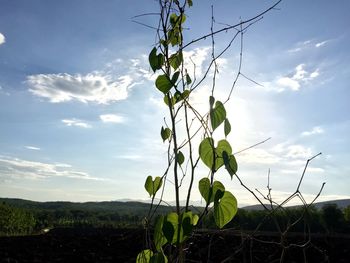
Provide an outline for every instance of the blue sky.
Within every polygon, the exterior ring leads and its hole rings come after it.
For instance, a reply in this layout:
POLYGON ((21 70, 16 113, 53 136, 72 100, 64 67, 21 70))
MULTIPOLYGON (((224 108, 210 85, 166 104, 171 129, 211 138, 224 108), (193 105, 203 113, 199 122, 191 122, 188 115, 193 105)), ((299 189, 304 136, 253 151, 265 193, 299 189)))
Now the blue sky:
MULTIPOLYGON (((160 128, 167 110, 153 83, 155 78, 148 65, 147 58, 155 39, 155 32, 130 21, 133 16, 158 11, 157 1, 82 1, 2 0, 0 13, 0 196, 22 198, 42 201, 53 200, 81 201, 129 199, 147 200, 148 196, 142 186, 147 175, 160 176, 165 168, 166 148, 160 137, 160 128)), ((235 150, 239 150, 270 137, 268 142, 236 156, 241 177, 249 187, 266 191, 267 171, 271 170, 271 185, 276 199, 282 198, 294 190, 307 159, 322 151, 320 156, 311 163, 301 190, 310 201, 324 181, 326 185, 320 200, 350 198, 350 153, 350 118, 349 61, 350 19, 347 13, 350 8, 349 1, 299 1, 286 0, 245 33, 242 73, 262 85, 257 85, 243 78, 239 80, 227 108, 233 131, 229 138, 235 150)), ((196 1, 188 14, 186 38, 190 40, 210 31, 211 3, 214 7, 217 30, 224 24, 233 24, 259 13, 270 5, 270 1, 202 1, 196 1)), ((225 98, 236 73, 239 49, 237 44, 219 61, 218 98, 225 98)), ((196 71, 199 76, 210 59, 210 41, 206 40, 186 50, 186 56, 196 62, 196 71)), ((223 181, 236 196, 240 205, 256 203, 239 185, 236 180, 231 181, 227 174, 219 174, 218 180, 223 181)), ((206 109, 208 85, 204 84, 197 92, 193 103, 201 109, 206 109)), ((223 48, 230 35, 229 31, 216 39, 218 49, 223 48)), ((158 24, 155 16, 140 17, 141 22, 151 25, 158 24)), ((196 181, 206 175, 205 168, 200 166, 196 181)), ((173 201, 171 183, 164 198, 173 201)), ((200 201, 199 192, 194 189, 193 200, 200 201)))

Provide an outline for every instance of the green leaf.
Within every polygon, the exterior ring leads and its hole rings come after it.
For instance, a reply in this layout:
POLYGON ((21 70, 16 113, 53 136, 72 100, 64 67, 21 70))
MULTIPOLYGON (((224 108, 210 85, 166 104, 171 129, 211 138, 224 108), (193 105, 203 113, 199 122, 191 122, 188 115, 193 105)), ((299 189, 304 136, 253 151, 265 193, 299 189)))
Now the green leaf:
POLYGON ((224 165, 224 161, 222 155, 222 154, 225 150, 228 154, 232 154, 232 149, 228 141, 224 140, 220 140, 218 143, 217 147, 213 149, 214 145, 213 147, 214 142, 212 138, 206 138, 200 143, 199 150, 199 155, 201 159, 210 169, 214 169, 216 171, 222 166, 224 165), (213 168, 214 156, 215 158, 215 164, 213 168))
POLYGON ((223 104, 219 101, 216 101, 215 106, 215 107, 210 110, 210 116, 211 124, 213 131, 226 119, 226 111, 223 104))
POLYGON ((193 82, 192 81, 189 75, 190 74, 186 74, 186 84, 189 85, 193 82))
POLYGON ((183 61, 183 57, 182 52, 177 52, 179 53, 176 53, 170 56, 169 60, 170 64, 173 68, 175 70, 177 70, 179 68, 183 61))
POLYGON ((145 183, 145 186, 144 186, 146 190, 149 194, 150 196, 154 196, 156 193, 160 188, 162 184, 162 179, 161 177, 157 177, 153 180, 152 181, 152 176, 148 176, 145 183))
POLYGON ((149 249, 148 249, 141 251, 138 255, 136 261, 136 263, 149 263, 152 256, 153 256, 153 252, 149 249))
POLYGON ((184 90, 182 94, 181 95, 181 99, 187 99, 189 97, 190 93, 190 91, 188 90, 184 90))
POLYGON ((192 211, 188 211, 181 214, 180 215, 180 230, 179 227, 179 218, 178 214, 173 212, 168 214, 164 219, 162 228, 164 235, 169 243, 174 244, 178 243, 176 242, 182 243, 189 238, 189 237, 192 233, 194 225, 196 225, 199 219, 198 215, 193 215, 192 211))
POLYGON ((165 49, 168 45, 167 41, 166 41, 163 39, 161 39, 160 42, 160 44, 162 44, 164 48, 165 46, 165 49))
POLYGON ((180 20, 180 16, 178 16, 174 13, 170 15, 170 22, 173 28, 178 27, 180 22, 182 24, 186 21, 186 17, 183 13, 181 17, 181 22, 180 20))
POLYGON ((214 205, 214 217, 216 224, 220 229, 224 227, 225 225, 231 221, 237 212, 237 201, 235 197, 228 191, 224 191, 223 194, 221 198, 215 198, 214 205))
POLYGON ((215 102, 215 98, 212 96, 210 96, 209 99, 210 109, 212 109, 215 102))
POLYGON ((180 72, 178 71, 174 73, 172 77, 171 81, 173 85, 174 86, 175 86, 179 76, 180 72))
POLYGON ((164 62, 164 56, 161 54, 156 55, 157 49, 155 46, 150 53, 149 56, 149 63, 151 67, 154 72, 157 70, 161 69, 162 66, 164 62))
POLYGON ((182 37, 181 39, 180 29, 177 27, 174 28, 168 31, 168 41, 170 41, 171 45, 174 46, 179 45, 181 43, 182 37))
POLYGON ((187 3, 190 8, 193 4, 192 0, 187 0, 187 3))
POLYGON ((226 117, 224 124, 224 129, 225 137, 227 137, 227 136, 231 131, 231 126, 229 121, 226 117))
POLYGON ((165 128, 165 130, 162 126, 161 131, 161 136, 163 140, 163 142, 169 138, 170 138, 171 134, 171 130, 169 128, 165 128))
POLYGON ((170 15, 170 19, 169 20, 173 28, 174 26, 175 28, 176 22, 177 24, 178 17, 175 13, 174 13, 170 15))
POLYGON ((194 213, 192 220, 193 225, 196 226, 199 220, 199 216, 195 214, 194 213))
POLYGON ((157 250, 158 251, 162 251, 162 246, 166 244, 167 242, 167 240, 163 233, 162 229, 163 227, 164 216, 160 216, 157 220, 154 231, 154 241, 155 247, 157 250))
POLYGON ((165 94, 169 92, 173 85, 171 81, 167 75, 165 74, 158 76, 155 83, 158 90, 159 90, 165 94))
POLYGON ((214 150, 215 152, 214 144, 214 140, 211 138, 206 138, 200 143, 199 148, 199 155, 204 164, 211 169, 215 168, 214 165, 214 150))
POLYGON ((179 165, 182 165, 185 159, 184 155, 183 154, 180 150, 177 154, 176 159, 179 165))
POLYGON ((220 140, 215 150, 216 154, 216 158, 215 169, 217 170, 222 166, 224 165, 223 152, 230 154, 232 153, 232 149, 228 141, 226 140, 220 140))
POLYGON ((224 150, 222 157, 223 155, 223 158, 226 170, 227 170, 231 177, 232 180, 233 176, 234 175, 235 175, 237 171, 238 167, 236 159, 234 156, 235 155, 230 155, 225 151, 224 150))
MULTIPOLYGON (((173 96, 172 95, 170 100, 171 100, 170 104, 171 103, 170 105, 172 106, 176 104, 176 98, 173 96)), ((167 95, 165 95, 163 100, 165 104, 169 106, 169 100, 167 95)))
POLYGON ((150 262, 151 263, 167 263, 168 261, 167 257, 165 256, 163 252, 159 252, 159 253, 154 254, 151 259, 150 262))
POLYGON ((212 189, 210 185, 210 180, 207 178, 202 178, 199 182, 199 190, 201 195, 206 202, 208 204, 212 194, 209 192, 212 192, 212 189))
POLYGON ((217 181, 214 181, 213 186, 210 185, 210 182, 208 178, 202 178, 199 182, 199 190, 206 203, 211 203, 214 201, 214 197, 215 197, 218 190, 225 191, 225 187, 224 186, 221 182, 217 181))
POLYGON ((178 221, 178 217, 177 213, 171 212, 173 213, 170 213, 164 218, 162 230, 164 234, 164 235, 169 243, 173 244, 177 242, 178 221))
POLYGON ((175 104, 183 100, 184 99, 188 98, 188 97, 190 93, 190 91, 188 90, 184 90, 183 93, 182 93, 178 91, 176 91, 174 95, 175 101, 175 103, 173 104, 175 104))
POLYGON ((221 193, 224 193, 225 192, 225 188, 223 184, 219 181, 214 181, 213 185, 212 189, 213 187, 213 193, 211 198, 210 203, 215 201, 215 198, 220 197, 221 199, 221 193))
POLYGON ((193 229, 194 224, 193 223, 193 215, 191 211, 189 211, 182 214, 181 226, 181 230, 180 241, 181 243, 187 239, 191 234, 193 229))

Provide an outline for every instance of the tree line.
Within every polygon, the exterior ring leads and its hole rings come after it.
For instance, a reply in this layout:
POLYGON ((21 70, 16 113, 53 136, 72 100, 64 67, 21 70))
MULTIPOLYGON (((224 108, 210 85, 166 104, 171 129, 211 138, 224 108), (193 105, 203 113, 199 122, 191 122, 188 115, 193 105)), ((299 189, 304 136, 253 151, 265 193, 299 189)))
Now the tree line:
MULTIPOLYGON (((132 207, 129 211, 123 210, 119 211, 113 210, 89 209, 60 206, 58 209, 45 209, 41 208, 31 209, 18 207, 4 202, 0 202, 0 235, 24 235, 38 233, 46 228, 67 227, 82 227, 86 226, 95 227, 115 228, 136 227, 142 227, 145 214, 139 211, 134 212, 132 207)), ((252 210, 238 209, 236 217, 225 227, 243 231, 256 230, 258 225, 260 231, 278 231, 278 228, 285 229, 290 222, 294 222, 298 218, 303 218, 289 230, 292 232, 301 232, 305 231, 305 227, 309 226, 311 231, 315 233, 350 233, 350 205, 342 210, 335 204, 328 204, 319 209, 311 206, 306 211, 301 207, 276 210, 273 214, 263 210, 252 210)), ((212 212, 202 224, 202 228, 217 228, 215 222, 212 212)))
MULTIPOLYGON (((305 232, 308 227, 312 233, 350 233, 350 205, 343 209, 339 208, 336 204, 326 204, 321 209, 311 206, 306 209, 303 207, 299 207, 276 209, 272 212, 263 210, 251 210, 239 209, 236 216, 226 227, 244 231, 249 230, 269 231, 276 232, 285 230, 288 226, 290 228, 289 232, 305 232), (292 226, 290 226, 294 222, 298 222, 292 226)), ((204 224, 205 227, 210 228, 215 226, 214 220, 211 214, 208 219, 204 224)))

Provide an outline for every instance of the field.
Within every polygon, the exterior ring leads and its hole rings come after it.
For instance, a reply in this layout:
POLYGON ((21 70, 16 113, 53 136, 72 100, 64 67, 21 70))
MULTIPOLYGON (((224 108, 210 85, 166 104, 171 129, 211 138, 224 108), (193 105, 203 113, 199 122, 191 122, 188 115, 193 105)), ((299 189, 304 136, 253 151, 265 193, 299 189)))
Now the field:
MULTIPOLYGON (((45 234, 25 236, 5 237, 0 237, 0 262, 135 262, 136 255, 143 248, 144 234, 142 229, 73 228, 56 228, 45 234)), ((203 231, 194 235, 188 243, 187 256, 187 262, 221 262, 226 259, 226 262, 279 262, 281 250, 276 245, 254 241, 241 233, 230 231, 217 232, 213 231, 203 231)), ((285 262, 304 262, 304 255, 308 262, 347 262, 350 257, 350 235, 339 235, 328 236, 320 234, 312 236, 312 241, 304 248, 290 248, 285 255, 285 262)), ((278 237, 271 233, 265 232, 253 237, 269 242, 278 241, 278 237)), ((296 244, 302 237, 298 233, 288 239, 296 244)))

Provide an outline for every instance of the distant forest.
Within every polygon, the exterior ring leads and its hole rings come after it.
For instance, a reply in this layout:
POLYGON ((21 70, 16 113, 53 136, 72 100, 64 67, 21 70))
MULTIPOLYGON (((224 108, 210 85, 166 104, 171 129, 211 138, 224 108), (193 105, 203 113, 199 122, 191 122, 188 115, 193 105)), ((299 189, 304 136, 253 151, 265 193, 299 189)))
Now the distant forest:
MULTIPOLYGON (((36 202, 18 199, 10 199, 0 198, 0 235, 18 235, 37 234, 47 229, 62 227, 136 228, 142 226, 142 220, 148 212, 149 208, 149 204, 137 202, 89 202, 83 203, 61 202, 36 202)), ((321 208, 311 207, 305 212, 302 207, 297 207, 280 210, 276 210, 272 215, 263 210, 257 210, 239 209, 237 215, 226 227, 238 230, 246 231, 255 230, 260 223, 259 231, 277 231, 276 226, 283 228, 305 213, 303 219, 290 229, 293 232, 304 232, 307 224, 313 233, 350 233, 350 205, 344 208, 340 208, 335 204, 325 204, 321 208)), ((209 217, 203 222, 202 228, 216 228, 213 217, 209 213, 209 217)), ((161 213, 170 212, 174 208, 167 206, 160 206, 158 212, 161 213)), ((194 208, 199 210, 203 208, 194 208)))

